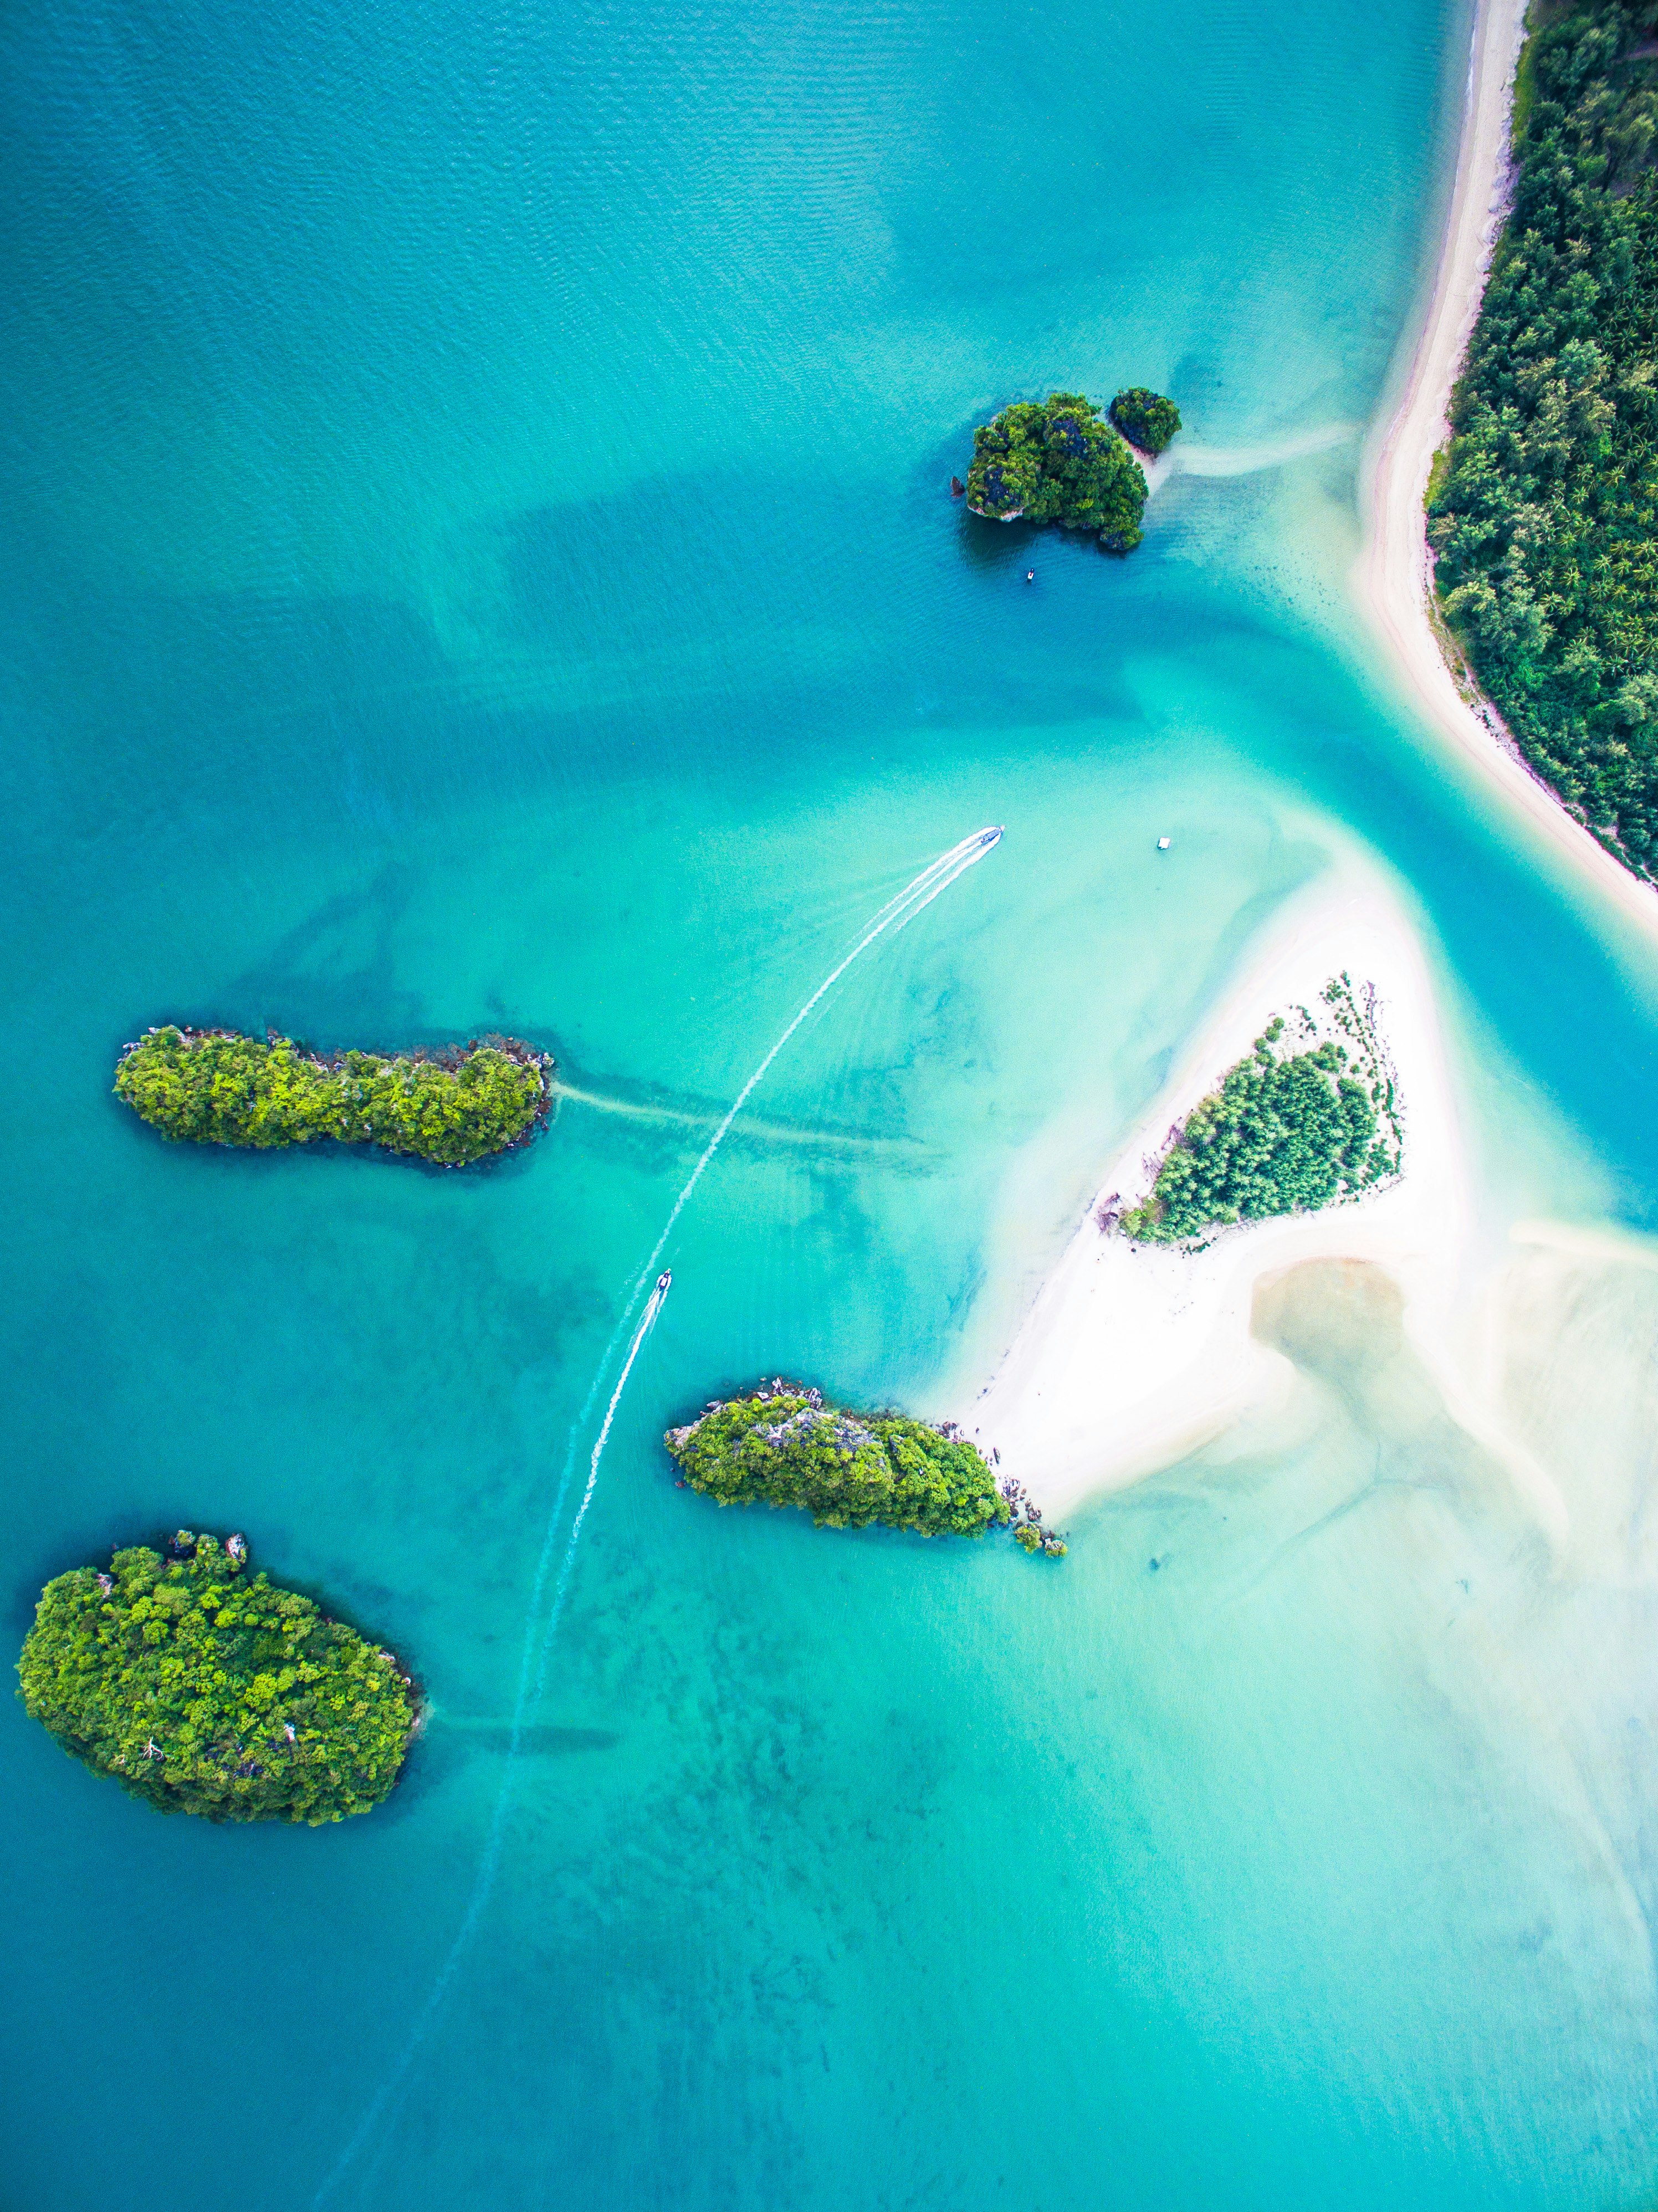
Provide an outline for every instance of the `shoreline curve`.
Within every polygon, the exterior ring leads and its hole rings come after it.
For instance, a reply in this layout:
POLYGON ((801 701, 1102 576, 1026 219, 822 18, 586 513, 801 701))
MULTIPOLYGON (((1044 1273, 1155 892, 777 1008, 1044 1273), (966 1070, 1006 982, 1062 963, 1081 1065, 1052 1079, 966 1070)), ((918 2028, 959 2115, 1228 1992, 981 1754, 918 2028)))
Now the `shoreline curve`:
POLYGON ((1431 568, 1426 533, 1425 498, 1432 460, 1448 434, 1448 408, 1479 309, 1491 257, 1509 210, 1509 125, 1515 76, 1525 34, 1526 0, 1477 0, 1456 171, 1431 295, 1396 405, 1371 426, 1360 477, 1363 539, 1350 579, 1354 595, 1383 644, 1412 702, 1430 724, 1545 835, 1554 852, 1651 935, 1658 936, 1658 895, 1606 849, 1526 762, 1492 708, 1465 699, 1430 622, 1431 568))

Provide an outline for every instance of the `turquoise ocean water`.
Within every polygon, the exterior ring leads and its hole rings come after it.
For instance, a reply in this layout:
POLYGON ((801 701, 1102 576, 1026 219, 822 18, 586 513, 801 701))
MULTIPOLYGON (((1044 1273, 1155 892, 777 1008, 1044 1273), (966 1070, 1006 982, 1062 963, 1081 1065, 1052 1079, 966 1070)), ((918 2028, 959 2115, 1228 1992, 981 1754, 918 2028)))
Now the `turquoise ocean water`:
POLYGON ((390 1806, 331 1832, 218 1832, 135 1807, 0 1701, 7 1947, 0 2201, 9 2208, 951 2208, 950 2212, 1636 2206, 1655 2176, 1655 1591, 1647 1490, 1658 1280, 1641 1264, 1529 1265, 1515 1292, 1514 1418, 1575 1503, 1576 1547, 1556 1558, 1374 1314, 1282 1321, 1306 1379, 1294 1431, 1180 1468, 1077 1516, 1065 1565, 709 1510, 674 1490, 655 1440, 669 1419, 763 1368, 927 1409, 994 1352, 1103 1165, 1277 904, 1355 848, 1391 872, 1429 934, 1466 1077, 1489 1205, 1643 1233, 1658 1224, 1658 971, 1406 717, 1345 606, 1358 448, 1420 295, 1453 155, 1467 9, 1360 5, 753 0, 143 9, 65 0, 4 23, 4 781, 7 1608, 15 1642, 46 1576, 179 1522, 228 1529, 415 1658, 435 1711, 390 1806), (548 1045, 582 1092, 529 1154, 457 1177, 351 1156, 246 1158, 162 1148, 106 1095, 121 1041, 168 1015, 389 1044, 507 1028, 548 1045), (971 526, 944 494, 975 421, 1012 395, 1142 381, 1172 391, 1203 446, 1257 448, 1337 424, 1348 439, 1284 467, 1172 482, 1133 562, 971 526), (633 1374, 574 1554, 566 1546, 630 1286, 717 1116, 865 921, 934 855, 990 822, 1002 847, 850 971, 780 1058, 674 1231, 675 1291, 633 1374))

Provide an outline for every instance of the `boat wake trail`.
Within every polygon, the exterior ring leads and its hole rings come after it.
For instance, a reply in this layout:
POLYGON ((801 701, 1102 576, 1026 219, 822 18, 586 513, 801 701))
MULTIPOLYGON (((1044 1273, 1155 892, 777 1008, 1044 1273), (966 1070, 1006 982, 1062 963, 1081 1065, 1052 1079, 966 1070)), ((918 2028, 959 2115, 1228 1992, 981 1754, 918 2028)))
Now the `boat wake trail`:
POLYGON ((573 1563, 584 1522, 597 1485, 600 1463, 616 1410, 641 1347, 659 1314, 671 1285, 671 1275, 665 1272, 659 1279, 637 1328, 610 1400, 591 1457, 587 1481, 573 1522, 550 1610, 542 1637, 542 1661, 537 1674, 531 1709, 538 1705, 544 1682, 546 1656, 561 1617, 573 1563))
MULTIPOLYGON (((560 1517, 574 1455, 574 1440, 586 1425, 603 1376, 640 1295, 657 1266, 684 1207, 752 1093, 796 1032, 855 960, 881 937, 901 930, 956 880, 999 842, 1003 830, 993 826, 973 834, 931 863, 871 920, 854 945, 803 1005, 748 1079, 694 1165, 632 1287, 576 1425, 554 1510, 554 1526, 560 1517)), ((539 1637, 540 1651, 531 1694, 522 1717, 539 1706, 552 1643, 559 1625, 582 1526, 598 1482, 599 1466, 618 1404, 644 1335, 653 1321, 671 1277, 659 1277, 614 1389, 591 1458, 588 1479, 568 1540, 551 1607, 539 1637)), ((533 1622, 544 1583, 538 1576, 533 1622)), ((521 1718, 514 1723, 514 1747, 522 1724, 521 1718)))
POLYGON ((669 1272, 659 1274, 634 1331, 591 1453, 587 1479, 561 1559, 551 1604, 542 1619, 542 1602, 580 1443, 617 1346, 687 1203, 745 1104, 783 1049, 841 976, 878 939, 902 930, 999 842, 1003 830, 994 826, 975 833, 935 860, 871 919, 855 944, 805 1001, 744 1085, 694 1165, 630 1291, 574 1425, 532 1584, 518 1694, 502 1778, 472 1890, 462 1922, 398 2061, 312 2200, 319 2208, 333 2196, 402 2089, 481 1920, 498 1872, 524 1729, 541 1703, 554 1639, 562 1618, 579 1542, 616 1415, 633 1368, 661 1312, 672 1281, 669 1272))
POLYGON ((873 917, 855 945, 806 1000, 748 1079, 717 1127, 676 1200, 662 1231, 635 1283, 629 1303, 635 1299, 658 1262, 684 1206, 750 1097, 791 1039, 820 1002, 862 953, 884 935, 903 928, 940 894, 998 844, 1003 833, 999 827, 975 833, 935 860, 873 917))
MULTIPOLYGON (((594 1446, 587 1485, 575 1518, 548 1621, 539 1638, 532 1636, 526 1648, 503 1775, 467 1909, 448 1953, 416 2021, 403 2055, 312 2202, 319 2207, 333 2194, 406 2079, 470 1943, 494 1887, 513 1799, 513 1771, 528 1715, 539 1705, 547 1651, 564 1601, 577 1538, 597 1481, 598 1465, 623 1392, 641 1350, 658 1319, 671 1285, 671 1276, 662 1275, 639 1321, 594 1446), (531 1656, 539 1646, 542 1661, 531 1690, 529 1678, 531 1656)), ((538 1615, 554 1531, 568 1491, 574 1450, 568 1456, 531 1597, 531 1622, 538 1615)), ((598 1391, 591 1389, 585 1415, 598 1391)))

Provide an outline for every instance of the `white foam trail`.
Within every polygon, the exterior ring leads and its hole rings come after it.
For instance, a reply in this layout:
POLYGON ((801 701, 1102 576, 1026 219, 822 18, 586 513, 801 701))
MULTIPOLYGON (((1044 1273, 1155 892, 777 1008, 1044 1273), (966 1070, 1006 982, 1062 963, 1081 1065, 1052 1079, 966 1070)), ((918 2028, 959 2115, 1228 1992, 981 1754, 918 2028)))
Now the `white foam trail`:
MULTIPOLYGON (((662 1231, 636 1279, 598 1370, 601 1375, 641 1290, 653 1276, 680 1214, 751 1094, 799 1028, 861 953, 884 934, 901 930, 1000 840, 1000 830, 974 832, 933 861, 871 919, 856 944, 805 1001, 748 1079, 720 1123, 675 1200, 662 1231)), ((591 1459, 589 1476, 562 1562, 553 1602, 541 1637, 540 1658, 527 1711, 536 1711, 544 1691, 552 1642, 559 1625, 582 1524, 597 1484, 600 1462, 621 1395, 644 1333, 666 1293, 659 1290, 653 1295, 614 1391, 591 1459)), ((557 1506, 561 1508, 571 1464, 568 1458, 557 1506)), ((582 1413, 583 1421, 598 1389, 597 1375, 582 1413)), ((511 1757, 516 1750, 520 1723, 515 1720, 511 1757)), ((536 1590, 537 1604, 545 1576, 538 1572, 536 1590)))
POLYGON ((983 830, 963 840, 930 865, 873 918, 857 943, 806 1000, 748 1079, 718 1127, 674 1203, 663 1229, 635 1285, 633 1295, 635 1298, 659 1261, 682 1211, 747 1101, 789 1041, 828 993, 865 949, 890 930, 902 928, 999 842, 999 836, 983 830))
POLYGON ((474 1887, 464 1918, 400 2058, 312 2201, 321 2207, 336 2190, 405 2080, 483 1914, 499 1864, 524 1721, 539 1705, 554 1636, 559 1625, 583 1522, 596 1489, 600 1462, 626 1383, 668 1292, 659 1282, 647 1303, 611 1395, 590 1460, 590 1472, 565 1550, 548 1620, 537 1633, 536 1624, 556 1531, 574 1462, 575 1439, 584 1427, 614 1347, 643 1286, 655 1271, 672 1228, 746 1102, 799 1028, 858 957, 883 935, 901 930, 1000 840, 1000 830, 975 832, 931 863, 871 920, 855 945, 805 1001, 745 1083, 679 1192, 659 1237, 631 1291, 575 1423, 532 1588, 519 1689, 504 1774, 474 1887), (532 1660, 538 1658, 531 1689, 525 1694, 532 1660))
MULTIPOLYGON (((614 1389, 592 1456, 589 1477, 563 1560, 551 1613, 541 1643, 542 1664, 531 1696, 525 1697, 525 1684, 535 1638, 526 1644, 505 1771, 467 1910, 396 2068, 372 2102, 354 2134, 312 2201, 320 2207, 337 2188, 408 2075, 470 1942, 494 1887, 512 1798, 512 1776, 526 1714, 538 1705, 552 1634, 561 1614, 580 1530, 597 1483, 599 1462, 623 1393, 635 1361, 665 1302, 669 1286, 658 1284, 641 1316, 614 1389)), ((568 1456, 540 1561, 530 1611, 532 1623, 537 1612, 551 1541, 571 1469, 568 1456)))
MULTIPOLYGON (((748 1079, 720 1123, 675 1200, 665 1225, 635 1281, 610 1343, 612 1347, 643 1285, 652 1277, 682 1211, 754 1091, 799 1028, 861 953, 884 934, 901 930, 1000 840, 1000 830, 974 832, 933 861, 871 919, 856 944, 805 1001, 748 1079)), ((599 1463, 622 1393, 647 1324, 642 1322, 614 1391, 591 1459, 589 1477, 568 1542, 553 1601, 542 1636, 541 1654, 528 1711, 536 1710, 543 1693, 552 1641, 558 1627, 582 1524, 597 1483, 599 1463)), ((608 1362, 611 1346, 607 1348, 599 1372, 608 1362)), ((519 1727, 515 1721, 513 1743, 515 1749, 519 1727)), ((666 1292, 654 1292, 653 1304, 666 1292)), ((655 1318, 647 1306, 647 1322, 655 1318)))
MULTIPOLYGON (((644 1340, 659 1316, 668 1294, 668 1285, 659 1282, 646 1306, 610 1398, 591 1455, 589 1477, 574 1521, 544 1638, 544 1646, 549 1644, 557 1625, 568 1585, 569 1573, 583 1523, 597 1484, 600 1462, 625 1386, 644 1340)), ((542 1677, 537 1676, 537 1692, 542 1677)))

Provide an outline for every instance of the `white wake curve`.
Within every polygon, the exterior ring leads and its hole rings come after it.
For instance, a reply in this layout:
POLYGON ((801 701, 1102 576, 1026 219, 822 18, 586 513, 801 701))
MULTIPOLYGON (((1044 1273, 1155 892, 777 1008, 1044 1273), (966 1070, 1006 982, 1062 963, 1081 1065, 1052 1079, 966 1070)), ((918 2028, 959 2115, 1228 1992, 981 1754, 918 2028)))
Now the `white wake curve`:
POLYGON ((584 1428, 617 1341, 686 1204, 746 1102, 791 1038, 855 960, 883 935, 902 929, 999 841, 1000 830, 977 831, 935 860, 872 918, 857 942, 803 1005, 742 1088, 691 1171, 629 1295, 575 1422, 532 1587, 519 1688, 502 1779, 471 1897, 453 1942, 398 2059, 312 2200, 319 2208, 333 2195, 407 2077, 484 1911, 498 1870, 523 1728, 543 1695, 550 1650, 562 1612, 581 1528, 596 1488, 600 1463, 627 1382, 665 1302, 667 1289, 658 1283, 640 1318, 591 1455, 589 1474, 560 1566, 554 1597, 544 1626, 537 1626, 554 1540, 574 1464, 576 1440, 584 1428))

